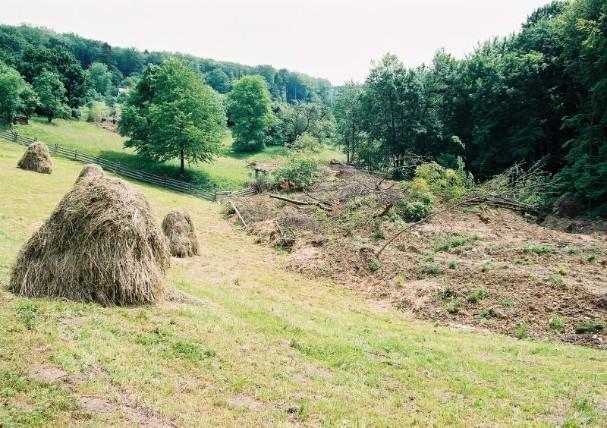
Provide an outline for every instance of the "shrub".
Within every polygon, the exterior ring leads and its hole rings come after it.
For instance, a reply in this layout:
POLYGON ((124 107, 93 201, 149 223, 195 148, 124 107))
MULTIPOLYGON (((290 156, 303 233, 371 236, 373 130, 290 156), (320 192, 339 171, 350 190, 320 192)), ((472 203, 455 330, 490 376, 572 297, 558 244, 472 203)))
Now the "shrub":
POLYGON ((594 333, 602 331, 605 329, 605 322, 598 320, 589 320, 581 324, 577 325, 575 329, 576 333, 580 334, 587 333, 594 333))
POLYGON ((549 325, 550 329, 555 331, 559 331, 563 330, 564 326, 564 322, 561 318, 557 317, 549 319, 549 325))
POLYGON ((473 235, 469 236, 457 234, 454 234, 450 239, 441 238, 434 246, 434 250, 438 252, 445 251, 449 251, 450 249, 465 246, 479 239, 478 235, 473 235))
POLYGON ((315 184, 319 178, 317 161, 313 159, 305 157, 291 157, 288 162, 274 172, 274 179, 276 187, 284 187, 287 183, 287 189, 296 190, 300 190, 308 188, 315 184))
POLYGON ((429 215, 432 209, 432 201, 431 197, 422 200, 412 201, 402 201, 397 204, 395 208, 395 212, 403 219, 409 222, 413 222, 421 220, 428 215, 429 215))
POLYGON ((500 305, 504 307, 512 307, 513 305, 513 301, 511 299, 505 298, 500 301, 500 305))
POLYGON ((439 275, 443 272, 441 268, 437 265, 436 264, 432 264, 432 265, 425 266, 421 271, 422 275, 439 275))
POLYGON ((380 267, 378 262, 374 260, 370 260, 367 265, 369 270, 372 272, 374 272, 378 271, 380 267))
POLYGON ((487 292, 485 289, 481 288, 476 288, 468 294, 466 298, 469 303, 471 303, 475 304, 486 297, 487 296, 487 292))
POLYGON ((448 268, 454 270, 452 269, 456 269, 458 264, 457 263, 456 261, 452 260, 448 262, 448 268))
POLYGON ((535 245, 533 244, 528 246, 525 250, 525 252, 539 255, 546 254, 551 254, 555 252, 554 248, 549 246, 539 245, 535 245))
POLYGON ((385 239, 386 237, 386 235, 384 231, 380 229, 373 231, 372 236, 373 238, 378 239, 385 239))
POLYGON ((447 307, 447 312, 451 314, 455 314, 458 313, 461 308, 463 304, 462 299, 457 297, 452 297, 454 298, 451 298, 447 307))
POLYGON ((520 322, 517 329, 516 336, 519 339, 523 339, 527 337, 528 335, 528 328, 525 322, 523 321, 524 322, 520 322))
POLYGON ((319 153, 322 149, 322 145, 320 143, 318 139, 306 132, 298 136, 294 142, 290 146, 292 150, 303 152, 319 153))
POLYGON ((466 194, 473 186, 474 182, 472 176, 465 171, 463 161, 458 157, 457 164, 457 169, 444 168, 435 162, 426 163, 419 165, 416 169, 413 182, 418 181, 417 186, 421 186, 419 179, 425 182, 428 189, 432 194, 444 200, 450 200, 459 198, 466 194))
POLYGON ((248 183, 248 186, 252 188, 257 194, 267 191, 272 190, 273 184, 269 178, 266 174, 261 174, 256 177, 248 183))

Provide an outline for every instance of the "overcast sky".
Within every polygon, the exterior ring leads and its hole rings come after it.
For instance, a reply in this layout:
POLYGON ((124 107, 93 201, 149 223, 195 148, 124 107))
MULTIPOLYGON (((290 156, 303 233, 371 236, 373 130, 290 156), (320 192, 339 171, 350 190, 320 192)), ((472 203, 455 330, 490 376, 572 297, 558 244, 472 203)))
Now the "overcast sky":
POLYGON ((252 65, 267 64, 326 78, 336 85, 350 79, 363 80, 373 59, 377 59, 387 52, 395 53, 408 65, 413 66, 429 61, 436 50, 442 47, 459 57, 469 53, 479 42, 494 36, 504 36, 517 30, 531 12, 549 0, 220 0, 211 1, 179 0, 0 0, 0 22, 8 24, 27 23, 50 28, 58 32, 73 32, 86 37, 107 41, 110 45, 152 50, 178 51, 204 57, 252 65))

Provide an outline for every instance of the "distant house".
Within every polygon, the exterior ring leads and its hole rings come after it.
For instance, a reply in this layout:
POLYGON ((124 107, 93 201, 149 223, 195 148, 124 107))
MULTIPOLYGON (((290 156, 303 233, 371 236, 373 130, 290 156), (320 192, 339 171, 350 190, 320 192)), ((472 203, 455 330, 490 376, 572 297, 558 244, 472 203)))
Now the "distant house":
POLYGON ((123 94, 127 95, 128 94, 130 89, 128 88, 118 88, 118 94, 119 96, 123 94))

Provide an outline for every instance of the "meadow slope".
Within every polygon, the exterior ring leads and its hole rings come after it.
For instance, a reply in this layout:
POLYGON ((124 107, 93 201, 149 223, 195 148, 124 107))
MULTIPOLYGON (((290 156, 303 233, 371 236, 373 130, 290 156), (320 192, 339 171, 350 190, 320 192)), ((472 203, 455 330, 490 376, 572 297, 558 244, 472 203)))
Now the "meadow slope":
MULTIPOLYGON (((134 151, 123 146, 125 138, 96 124, 79 121, 57 119, 49 124, 44 118, 33 118, 28 125, 19 125, 15 127, 17 132, 24 135, 36 138, 50 145, 57 144, 71 150, 76 150, 94 156, 100 156, 108 160, 118 162, 132 168, 141 169, 152 173, 179 178, 179 164, 177 160, 160 163, 151 162, 136 155, 134 151)), ((283 147, 268 147, 260 153, 236 153, 231 150, 232 140, 231 134, 227 132, 223 142, 222 152, 213 163, 203 163, 188 165, 186 173, 189 180, 203 187, 216 187, 223 190, 234 190, 243 187, 250 178, 250 170, 245 167, 251 161, 268 162, 274 162, 286 159, 289 151, 283 147)), ((343 159, 343 154, 326 146, 321 152, 314 156, 320 160, 328 162, 332 158, 343 159)))
MULTIPOLYGON (((433 326, 430 322, 410 321, 396 311, 323 280, 312 280, 281 268, 285 256, 259 245, 225 221, 218 205, 187 196, 133 183, 147 195, 159 220, 174 207, 187 207, 195 220, 202 248, 200 257, 174 261, 168 277, 175 287, 200 299, 200 304, 165 303, 155 307, 113 308, 55 300, 20 298, 0 290, 0 426, 119 426, 129 425, 174 426, 258 426, 262 425, 345 426, 446 426, 605 426, 607 422, 607 351, 547 342, 522 341, 494 334, 433 326)), ((13 144, 0 142, 0 281, 6 283, 11 265, 19 249, 39 223, 45 220, 75 179, 83 164, 55 157, 55 172, 50 176, 19 170, 15 166, 24 148, 13 144)))

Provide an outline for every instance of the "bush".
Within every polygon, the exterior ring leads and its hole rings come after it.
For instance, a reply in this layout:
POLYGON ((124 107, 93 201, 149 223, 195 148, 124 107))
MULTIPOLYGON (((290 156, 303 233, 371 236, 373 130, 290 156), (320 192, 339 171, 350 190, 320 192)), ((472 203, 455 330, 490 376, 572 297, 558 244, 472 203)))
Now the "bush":
POLYGON ((301 190, 310 187, 316 183, 319 178, 317 161, 306 157, 291 157, 288 162, 274 172, 273 176, 276 187, 283 188, 290 190, 301 190))
POLYGON ((421 182, 425 182, 428 190, 432 194, 444 200, 448 200, 460 198, 468 192, 472 187, 474 183, 472 176, 464 170, 464 165, 462 160, 458 157, 457 164, 457 169, 445 168, 434 162, 425 163, 417 166, 412 184, 419 188, 422 187, 421 182))
POLYGON ((266 174, 261 174, 256 177, 248 183, 248 186, 252 188, 257 194, 267 191, 272 190, 273 184, 270 179, 266 174))
POLYGON ((485 289, 481 288, 477 288, 471 292, 467 295, 467 301, 470 303, 476 304, 487 296, 487 292, 485 289))
POLYGON ((580 334, 589 333, 594 333, 599 332, 605 330, 605 322, 598 320, 589 320, 581 324, 576 326, 575 329, 576 333, 580 334))
POLYGON ((549 319, 549 325, 550 329, 555 331, 559 331, 563 330, 564 326, 564 322, 561 318, 557 317, 549 319))
POLYGON ((432 195, 426 194, 424 198, 419 200, 410 202, 408 201, 400 201, 394 208, 394 212, 400 216, 404 221, 419 221, 430 214, 432 211, 432 195))
POLYGON ((291 149, 301 152, 305 152, 318 153, 323 149, 318 139, 308 133, 304 133, 298 136, 295 141, 291 145, 291 149))

